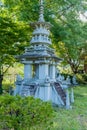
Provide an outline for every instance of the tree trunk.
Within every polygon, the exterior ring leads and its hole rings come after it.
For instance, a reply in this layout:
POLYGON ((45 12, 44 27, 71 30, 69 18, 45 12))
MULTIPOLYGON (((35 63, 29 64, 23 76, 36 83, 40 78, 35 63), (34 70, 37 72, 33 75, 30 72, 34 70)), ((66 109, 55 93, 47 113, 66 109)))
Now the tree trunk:
POLYGON ((78 66, 71 63, 70 62, 71 69, 74 74, 77 74, 78 72, 78 66))
POLYGON ((84 61, 84 72, 87 73, 87 56, 85 56, 84 61))
POLYGON ((84 70, 86 74, 87 72, 87 63, 84 63, 84 70))
POLYGON ((4 93, 3 92, 2 85, 3 78, 3 75, 0 74, 0 94, 4 93))

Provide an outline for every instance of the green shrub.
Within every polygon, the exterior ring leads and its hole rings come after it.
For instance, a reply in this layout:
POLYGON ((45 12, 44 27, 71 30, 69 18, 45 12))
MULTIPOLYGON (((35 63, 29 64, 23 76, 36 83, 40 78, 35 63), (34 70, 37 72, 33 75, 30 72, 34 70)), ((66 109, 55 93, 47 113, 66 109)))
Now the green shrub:
POLYGON ((4 96, 0 96, 0 129, 5 130, 3 129, 10 130, 12 129, 17 130, 29 130, 34 127, 44 127, 45 129, 48 128, 50 122, 49 122, 50 120, 53 116, 53 110, 51 104, 47 102, 44 102, 39 99, 35 99, 32 97, 28 97, 22 98, 18 96, 13 96, 8 95, 4 96))

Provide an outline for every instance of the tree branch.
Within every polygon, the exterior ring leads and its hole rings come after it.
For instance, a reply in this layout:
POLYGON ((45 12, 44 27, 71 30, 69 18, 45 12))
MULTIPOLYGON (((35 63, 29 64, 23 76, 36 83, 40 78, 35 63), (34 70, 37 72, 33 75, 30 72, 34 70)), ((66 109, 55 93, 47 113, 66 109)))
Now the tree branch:
POLYGON ((6 73, 11 66, 9 65, 3 73, 3 75, 6 73))

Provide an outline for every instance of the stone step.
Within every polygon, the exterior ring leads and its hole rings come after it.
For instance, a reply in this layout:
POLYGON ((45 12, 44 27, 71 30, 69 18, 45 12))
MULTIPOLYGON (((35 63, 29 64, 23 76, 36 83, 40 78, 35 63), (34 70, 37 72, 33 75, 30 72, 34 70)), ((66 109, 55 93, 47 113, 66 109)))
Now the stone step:
POLYGON ((62 88, 60 84, 55 82, 54 85, 57 92, 60 96, 66 106, 66 94, 62 88))

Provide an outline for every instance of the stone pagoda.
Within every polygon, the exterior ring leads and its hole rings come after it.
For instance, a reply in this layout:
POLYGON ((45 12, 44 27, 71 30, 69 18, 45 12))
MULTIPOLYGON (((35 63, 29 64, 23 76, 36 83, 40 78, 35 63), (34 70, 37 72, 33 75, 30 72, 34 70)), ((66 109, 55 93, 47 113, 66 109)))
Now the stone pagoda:
POLYGON ((39 98, 44 101, 50 101, 54 104, 58 105, 59 106, 66 106, 67 103, 68 108, 70 105, 69 100, 69 96, 68 92, 67 95, 61 86, 61 85, 56 79, 56 71, 57 73, 56 67, 61 60, 61 59, 56 56, 55 53, 54 48, 53 50, 50 46, 52 43, 50 38, 49 37, 50 32, 49 31, 51 24, 47 22, 45 22, 44 17, 44 11, 43 0, 40 0, 40 11, 39 18, 37 22, 31 23, 31 27, 34 27, 33 35, 31 40, 30 42, 30 46, 25 48, 25 51, 23 55, 17 56, 17 58, 23 65, 24 63, 24 76, 23 80, 18 74, 16 81, 16 88, 14 92, 14 95, 18 94, 22 96, 34 96, 35 98, 39 98))

